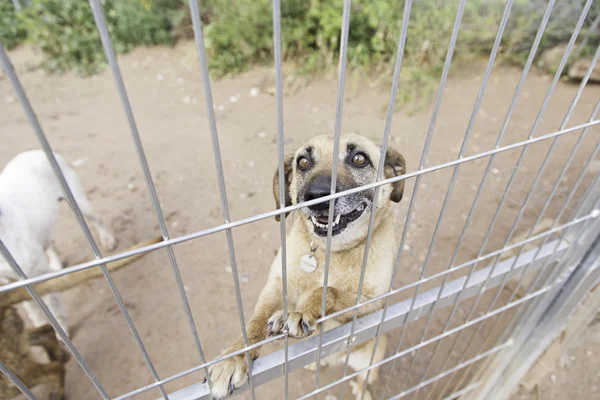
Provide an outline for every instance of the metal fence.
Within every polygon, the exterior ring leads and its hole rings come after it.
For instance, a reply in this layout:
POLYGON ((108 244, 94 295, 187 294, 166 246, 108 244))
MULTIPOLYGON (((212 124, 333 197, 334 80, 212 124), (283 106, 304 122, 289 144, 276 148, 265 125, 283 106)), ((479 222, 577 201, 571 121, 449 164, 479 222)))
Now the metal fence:
MULTIPOLYGON (((191 0, 190 5, 219 186, 223 224, 181 236, 170 237, 104 17, 100 0, 89 0, 129 127, 164 241, 108 257, 102 255, 54 157, 49 143, 4 48, 0 47, 0 62, 63 189, 69 204, 95 256, 95 260, 34 277, 26 277, 1 241, 0 250, 20 279, 0 287, 1 294, 24 286, 38 305, 103 399, 122 400, 158 388, 164 398, 175 400, 211 399, 209 383, 198 383, 169 394, 163 385, 198 371, 208 372, 208 367, 233 356, 245 353, 252 370, 246 388, 255 399, 255 388, 283 376, 285 384, 279 398, 288 398, 289 376, 295 370, 333 354, 350 351, 354 346, 376 337, 376 348, 381 334, 387 333, 398 342, 382 361, 374 362, 375 349, 368 369, 349 372, 347 355, 342 378, 325 383, 318 362, 315 385, 299 398, 304 400, 335 389, 343 397, 346 382, 381 365, 389 369, 374 392, 378 398, 398 399, 402 397, 448 399, 463 397, 483 399, 506 398, 532 363, 556 335, 568 315, 600 277, 596 262, 600 250, 598 212, 600 176, 590 177, 600 145, 597 135, 599 100, 586 123, 567 126, 600 56, 599 47, 558 129, 538 135, 537 130, 572 53, 581 41, 580 34, 594 0, 582 2, 577 22, 527 138, 510 144, 502 143, 556 2, 549 1, 511 102, 493 148, 467 155, 467 148, 494 63, 499 52, 513 1, 507 1, 458 156, 453 160, 430 166, 426 163, 467 0, 460 1, 431 118, 418 168, 398 177, 383 179, 383 166, 379 164, 377 181, 358 188, 335 193, 337 165, 332 166, 331 195, 287 207, 282 192, 280 209, 232 222, 230 216, 198 2, 191 0), (365 268, 364 262, 355 306, 327 316, 323 299, 321 323, 347 311, 355 312, 352 322, 326 332, 321 327, 312 337, 291 345, 285 333, 256 343, 248 343, 232 229, 240 226, 369 189, 373 189, 402 180, 415 180, 403 226, 392 281, 386 294, 364 301, 360 301, 365 268), (101 268, 155 382, 115 397, 111 397, 31 285, 88 268, 101 268), (159 376, 105 263, 162 248, 166 249, 201 364, 167 377, 159 376), (219 232, 226 234, 244 349, 207 361, 184 286, 173 246, 219 232), (406 285, 394 287, 424 175, 443 170, 452 171, 427 251, 416 280, 406 285), (479 160, 488 160, 446 269, 430 275, 428 269, 461 166, 479 160), (474 258, 459 264, 459 253, 475 217, 485 185, 492 173, 496 157, 511 150, 521 151, 474 258), (517 179, 520 168, 533 145, 550 143, 526 194, 521 198, 503 245, 491 252, 486 248, 517 179), (554 182, 542 191, 540 183, 561 136, 580 135, 554 177, 554 182), (560 204, 556 205, 557 193, 564 187, 564 178, 583 143, 591 143, 594 147, 560 204), (532 199, 538 200, 545 195, 524 237, 515 239, 517 228, 532 199), (284 348, 252 361, 247 351, 284 338, 284 348), (358 308, 383 299, 384 309, 357 319, 358 308), (552 219, 539 230, 550 207, 557 209, 552 219), (391 301, 399 295, 405 296, 403 301, 391 301)), ((284 146, 280 0, 273 0, 274 53, 275 57, 279 176, 283 180, 284 146)), ((412 5, 411 0, 404 2, 404 12, 381 152, 382 156, 388 147, 412 5)), ((342 19, 337 110, 334 134, 334 155, 338 152, 341 132, 351 1, 345 0, 342 19)), ((286 219, 280 218, 284 313, 287 313, 286 272, 286 219)), ((0 361, 0 370, 31 400, 36 396, 0 361)), ((326 298, 333 216, 331 200, 323 294, 326 298)), ((368 253, 374 217, 371 213, 366 249, 368 253)))

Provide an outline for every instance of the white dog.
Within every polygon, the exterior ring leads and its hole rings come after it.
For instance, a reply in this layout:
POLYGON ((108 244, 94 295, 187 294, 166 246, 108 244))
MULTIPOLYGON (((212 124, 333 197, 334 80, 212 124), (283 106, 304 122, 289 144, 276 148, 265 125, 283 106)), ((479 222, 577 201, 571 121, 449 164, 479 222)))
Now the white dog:
MULTIPOLYGON (((61 269, 62 265, 56 252, 52 246, 52 234, 58 218, 59 201, 65 197, 59 181, 54 174, 46 155, 40 149, 22 153, 9 162, 0 175, 0 238, 25 274, 29 277, 61 269)), ((64 175, 70 189, 84 216, 88 218, 98 234, 102 246, 108 250, 114 249, 116 241, 113 235, 103 222, 94 212, 75 172, 59 154, 54 155, 64 175)), ((64 330, 68 333, 68 326, 65 312, 60 294, 55 293, 44 296, 44 300, 64 330)), ((24 303, 25 310, 36 328, 46 323, 46 319, 40 308, 33 301, 24 303)), ((17 278, 4 259, 0 256, 0 278, 17 278)))

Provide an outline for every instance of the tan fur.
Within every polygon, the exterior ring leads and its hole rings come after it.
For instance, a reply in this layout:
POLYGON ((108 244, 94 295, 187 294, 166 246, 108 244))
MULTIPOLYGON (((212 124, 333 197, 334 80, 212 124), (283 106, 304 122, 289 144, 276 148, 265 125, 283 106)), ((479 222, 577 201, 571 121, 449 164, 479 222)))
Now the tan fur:
MULTIPOLYGON (((30 389, 40 385, 49 385, 50 400, 60 400, 64 398, 64 381, 65 371, 64 364, 69 360, 69 355, 58 341, 51 325, 45 325, 31 329, 25 329, 23 321, 13 305, 31 299, 24 287, 0 294, 0 360, 30 389), (45 364, 39 363, 32 359, 30 352, 30 346, 41 346, 47 352, 50 362, 45 364)), ((89 280, 103 275, 99 267, 94 267, 33 285, 39 296, 52 292, 67 290, 89 280)), ((0 399, 8 399, 16 396, 21 392, 4 375, 0 373, 0 399)), ((106 264, 107 269, 112 272, 124 267, 145 254, 143 253, 106 264)), ((155 238, 132 247, 133 249, 159 242, 162 238, 155 238)))
MULTIPOLYGON (((264 340, 267 336, 281 333, 287 328, 290 337, 300 339, 311 335, 316 329, 316 321, 321 315, 324 274, 326 238, 313 233, 313 226, 307 216, 299 212, 286 239, 288 300, 289 311, 287 320, 283 321, 281 285, 281 249, 276 257, 247 328, 249 344, 264 340), (301 257, 309 253, 311 240, 318 247, 314 253, 318 265, 316 271, 309 273, 299 268, 301 257)), ((339 235, 332 237, 332 242, 326 308, 327 315, 355 305, 365 248, 370 212, 365 212, 339 235)), ((395 254, 395 240, 393 219, 388 214, 391 201, 400 202, 405 184, 401 181, 380 188, 369 254, 367 261, 361 302, 382 294, 388 290, 392 274, 395 254)), ((303 188, 318 174, 331 174, 333 138, 329 136, 318 136, 299 149, 294 156, 285 157, 285 205, 297 204, 301 200, 303 188), (295 164, 296 160, 310 147, 315 166, 301 174, 295 164)), ((338 187, 352 188, 374 182, 376 178, 376 169, 379 163, 380 148, 366 138, 356 135, 348 135, 341 138, 339 156, 335 158, 338 163, 338 187), (369 157, 372 166, 358 169, 348 165, 346 151, 348 144, 354 144, 369 157)), ((230 394, 247 381, 247 367, 244 354, 228 359, 209 368, 213 397, 220 398, 230 394)), ((369 341, 352 349, 349 365, 354 369, 361 369, 369 366, 374 342, 369 341)), ((400 154, 391 149, 387 151, 384 178, 405 174, 405 162, 400 154)), ((351 321, 354 312, 347 312, 326 323, 325 328, 351 321)), ((374 302, 357 309, 359 317, 381 308, 382 302, 374 302)), ((353 385, 353 390, 359 399, 365 384, 365 374, 361 374, 353 385)), ((384 358, 386 340, 383 335, 373 362, 377 362, 384 358)), ((273 182, 273 191, 277 207, 279 207, 279 178, 277 170, 273 182)), ((241 337, 221 354, 224 355, 243 348, 241 337)), ((374 368, 367 383, 371 383, 378 377, 378 369, 374 368)), ((331 356, 324 363, 335 363, 339 357, 331 356)), ((258 357, 260 348, 250 351, 252 358, 258 357)), ((366 399, 372 398, 367 389, 366 399)))

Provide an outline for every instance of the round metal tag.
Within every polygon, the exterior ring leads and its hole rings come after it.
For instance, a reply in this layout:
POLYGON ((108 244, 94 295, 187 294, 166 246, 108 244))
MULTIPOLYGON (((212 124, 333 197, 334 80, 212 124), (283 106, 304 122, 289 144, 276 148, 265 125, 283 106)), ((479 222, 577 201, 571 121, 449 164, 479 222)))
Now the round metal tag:
POLYGON ((301 257, 300 264, 301 269, 305 271, 306 272, 314 272, 317 268, 317 262, 316 258, 312 255, 310 254, 306 254, 301 257))

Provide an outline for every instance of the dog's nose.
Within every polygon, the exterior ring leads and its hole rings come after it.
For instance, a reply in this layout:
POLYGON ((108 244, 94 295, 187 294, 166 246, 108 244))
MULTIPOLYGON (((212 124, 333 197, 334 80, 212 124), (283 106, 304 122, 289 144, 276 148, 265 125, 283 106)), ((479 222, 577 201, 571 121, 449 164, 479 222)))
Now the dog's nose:
MULTIPOLYGON (((329 195, 331 191, 331 176, 318 176, 312 180, 306 189, 304 195, 304 200, 308 201, 320 198, 329 195)), ((316 211, 323 211, 328 210, 329 206, 329 201, 324 202, 310 206, 309 208, 316 211)))

